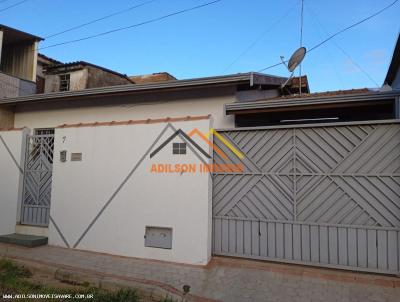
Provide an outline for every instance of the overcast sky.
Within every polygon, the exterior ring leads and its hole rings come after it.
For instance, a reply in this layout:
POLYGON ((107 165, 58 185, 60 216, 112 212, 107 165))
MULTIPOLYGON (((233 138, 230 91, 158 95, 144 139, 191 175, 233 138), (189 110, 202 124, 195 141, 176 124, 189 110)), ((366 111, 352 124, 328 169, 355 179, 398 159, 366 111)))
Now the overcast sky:
MULTIPOLYGON (((131 75, 166 71, 181 79, 253 71, 257 71, 280 61, 280 54, 288 58, 300 44, 300 0, 269 1, 265 0, 224 0, 219 3, 154 23, 85 41, 41 50, 44 54, 64 62, 83 60, 131 75)), ((367 87, 376 87, 374 81, 381 85, 384 79, 400 27, 400 2, 384 13, 346 32, 307 55, 302 67, 303 74, 307 74, 312 92, 367 87), (342 52, 340 48, 368 73, 373 82, 342 52)), ((71 27, 144 2, 149 0, 96 0, 30 0, 0 13, 0 23, 44 37, 71 27)), ((331 34, 377 11, 394 0, 305 0, 303 45, 310 48, 331 34)), ((118 27, 131 25, 204 3, 211 0, 156 0, 151 3, 109 19, 42 41, 41 47, 106 31, 118 27)), ((287 77, 288 73, 282 65, 265 72, 287 77)), ((0 0, 0 10, 16 3, 21 0, 0 0)))

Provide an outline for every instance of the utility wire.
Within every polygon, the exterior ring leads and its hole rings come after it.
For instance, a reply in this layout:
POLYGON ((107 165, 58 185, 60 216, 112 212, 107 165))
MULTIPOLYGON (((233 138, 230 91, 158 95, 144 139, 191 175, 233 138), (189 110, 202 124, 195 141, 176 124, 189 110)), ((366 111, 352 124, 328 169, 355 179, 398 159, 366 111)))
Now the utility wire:
MULTIPOLYGON (((332 43, 349 59, 351 63, 355 66, 372 82, 379 88, 380 86, 367 72, 367 71, 362 68, 343 48, 334 40, 336 39, 332 39, 332 43)), ((321 28, 326 35, 328 35, 328 33, 325 27, 323 26, 314 10, 307 4, 306 5, 309 10, 313 15, 320 28, 321 28)))
POLYGON ((71 27, 59 32, 46 36, 45 39, 51 38, 80 28, 90 25, 103 20, 116 16, 146 5, 156 1, 157 0, 150 0, 130 7, 102 17, 95 19, 79 25, 71 27))
POLYGON ((77 39, 71 40, 64 42, 58 43, 40 48, 38 50, 46 49, 68 44, 74 43, 95 38, 98 37, 125 30, 133 28, 160 21, 171 17, 177 15, 202 8, 208 6, 212 5, 219 2, 224 1, 222 0, 215 0, 210 2, 209 2, 189 8, 181 10, 165 15, 145 21, 128 26, 118 28, 97 34, 77 39))
POLYGON ((231 62, 223 71, 224 73, 228 70, 235 64, 253 48, 256 44, 262 40, 267 33, 268 33, 285 19, 294 9, 298 4, 297 1, 295 5, 294 5, 288 10, 268 28, 259 35, 248 47, 231 62))
MULTIPOLYGON (((0 13, 7 10, 17 6, 26 2, 30 0, 24 0, 22 1, 21 1, 9 6, 2 9, 0 9, 0 13)), ((8 1, 6 0, 2 2, 8 1)))
MULTIPOLYGON (((375 13, 351 25, 337 32, 314 46, 308 50, 307 51, 308 54, 310 52, 321 46, 333 38, 346 31, 360 24, 365 22, 382 13, 386 10, 395 5, 399 0, 396 0, 391 3, 375 13)), ((259 70, 258 72, 261 72, 269 69, 283 64, 287 62, 288 61, 284 61, 284 62, 277 63, 259 70)))
MULTIPOLYGON (((345 89, 345 85, 342 77, 338 71, 335 64, 334 63, 334 57, 329 47, 327 47, 326 49, 329 59, 325 61, 330 63, 329 64, 333 70, 337 78, 337 79, 340 83, 341 87, 341 89, 345 89)), ((318 29, 318 31, 317 31, 319 39, 321 40, 325 38, 325 34, 328 35, 328 33, 323 33, 322 29, 321 28, 321 24, 317 24, 316 18, 310 18, 311 22, 313 23, 313 27, 314 29, 318 29)), ((306 2, 307 8, 310 8, 307 4, 306 2)))
POLYGON ((330 36, 316 45, 309 49, 307 52, 310 52, 319 47, 338 35, 362 23, 371 19, 376 16, 380 14, 391 7, 396 4, 399 0, 396 0, 391 3, 375 13, 351 25, 341 30, 330 36))

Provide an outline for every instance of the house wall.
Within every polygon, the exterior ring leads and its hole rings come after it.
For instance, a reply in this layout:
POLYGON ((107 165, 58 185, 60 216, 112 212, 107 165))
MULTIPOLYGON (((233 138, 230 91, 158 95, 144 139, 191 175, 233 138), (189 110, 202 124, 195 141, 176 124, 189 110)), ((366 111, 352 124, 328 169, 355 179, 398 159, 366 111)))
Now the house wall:
POLYGON ((87 69, 88 75, 86 88, 91 88, 102 87, 120 85, 128 84, 132 84, 129 80, 118 75, 108 72, 105 71, 101 69, 88 66, 87 69))
POLYGON ((37 51, 35 51, 37 43, 33 42, 26 42, 24 43, 20 43, 9 45, 3 45, 1 56, 0 70, 6 73, 17 77, 26 80, 35 82, 36 80, 37 51))
POLYGON ((14 233, 19 209, 20 194, 22 194, 22 190, 21 186, 22 182, 22 174, 19 167, 23 167, 22 151, 23 147, 24 137, 28 130, 16 130, 14 131, 0 131, 0 190, 1 194, 0 203, 0 235, 14 233))
MULTIPOLYGON (((134 257, 147 258, 192 264, 206 265, 211 255, 211 183, 209 173, 151 173, 151 164, 169 163, 173 164, 180 163, 197 164, 201 162, 189 148, 186 155, 172 155, 172 143, 168 145, 151 159, 148 152, 154 150, 173 134, 174 130, 169 128, 162 135, 167 123, 131 125, 66 128, 55 129, 55 157, 53 167, 53 180, 51 214, 54 223, 49 224, 49 244, 54 245, 134 257), (172 249, 149 248, 144 246, 145 226, 166 227, 172 228, 172 249), (71 152, 82 152, 82 161, 70 161, 71 152), (67 162, 60 162, 59 153, 63 150, 67 151, 67 162), (79 239, 91 223, 94 223, 80 242, 79 239), (102 207, 107 204, 105 210, 101 212, 102 207), (97 221, 92 221, 100 213, 97 221)), ((207 133, 211 120, 176 122, 172 126, 187 132, 195 128, 207 133)), ((196 142, 208 151, 208 146, 196 137, 196 142)), ((181 138, 175 138, 172 142, 181 142, 181 138)))
POLYGON ((234 127, 234 117, 224 115, 224 103, 235 102, 235 88, 231 87, 221 87, 219 88, 207 88, 188 91, 183 91, 159 93, 148 93, 122 97, 99 98, 92 98, 86 101, 75 100, 60 102, 46 102, 29 105, 18 105, 16 109, 15 120, 15 127, 43 128, 50 127, 54 127, 64 124, 91 122, 146 119, 150 118, 154 119, 159 118, 194 115, 204 115, 211 114, 213 118, 215 128, 230 128, 234 127))
POLYGON ((399 67, 396 74, 395 78, 392 83, 391 87, 393 88, 391 89, 400 89, 400 65, 399 67))
MULTIPOLYGON (((68 71, 66 73, 70 74, 70 91, 87 89, 88 71, 87 69, 80 69, 82 70, 68 71)), ((57 92, 60 91, 60 79, 59 75, 63 73, 58 73, 60 74, 46 74, 45 77, 45 93, 53 92, 57 92)))
POLYGON ((0 107, 0 129, 14 128, 14 117, 15 116, 14 112, 14 108, 6 106, 2 106, 4 107, 0 107))
POLYGON ((0 98, 9 98, 27 95, 34 94, 36 89, 36 85, 34 82, 21 79, 2 72, 0 70, 0 98))

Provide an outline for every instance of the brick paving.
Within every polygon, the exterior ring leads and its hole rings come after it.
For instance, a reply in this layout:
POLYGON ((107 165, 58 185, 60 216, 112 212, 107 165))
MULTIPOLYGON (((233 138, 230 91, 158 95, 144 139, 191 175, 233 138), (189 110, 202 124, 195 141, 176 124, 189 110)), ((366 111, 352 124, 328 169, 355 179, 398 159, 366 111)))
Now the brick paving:
POLYGON ((400 278, 380 275, 359 273, 257 261, 219 257, 215 257, 207 267, 202 267, 115 256, 97 253, 46 246, 31 249, 7 244, 0 244, 0 256, 50 266, 54 268, 65 268, 79 272, 91 273, 122 280, 131 280, 154 287, 158 287, 170 293, 180 293, 183 285, 187 284, 191 286, 191 292, 194 301, 218 301, 241 302, 250 301, 259 302, 280 301, 284 302, 293 301, 319 301, 323 302, 338 301, 377 301, 400 302, 400 278))

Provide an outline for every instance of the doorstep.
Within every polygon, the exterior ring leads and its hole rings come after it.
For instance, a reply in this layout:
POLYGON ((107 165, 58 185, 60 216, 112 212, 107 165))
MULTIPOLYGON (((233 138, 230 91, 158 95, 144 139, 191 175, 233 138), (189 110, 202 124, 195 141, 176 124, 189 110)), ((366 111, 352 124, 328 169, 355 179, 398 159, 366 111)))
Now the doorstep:
POLYGON ((48 241, 48 238, 43 236, 26 235, 13 233, 15 234, 11 234, 5 235, 0 236, 0 242, 2 243, 6 243, 18 245, 26 247, 36 247, 40 246, 47 245, 48 241))

